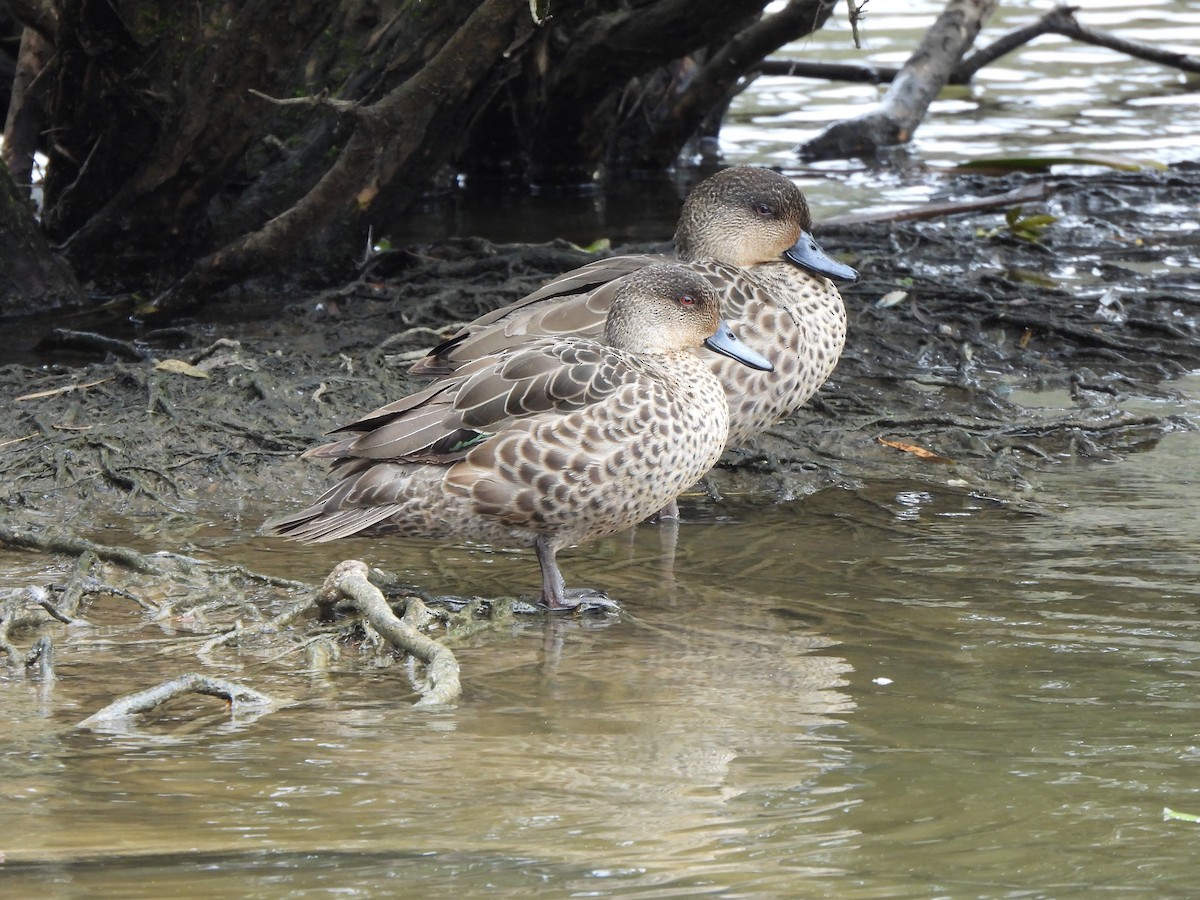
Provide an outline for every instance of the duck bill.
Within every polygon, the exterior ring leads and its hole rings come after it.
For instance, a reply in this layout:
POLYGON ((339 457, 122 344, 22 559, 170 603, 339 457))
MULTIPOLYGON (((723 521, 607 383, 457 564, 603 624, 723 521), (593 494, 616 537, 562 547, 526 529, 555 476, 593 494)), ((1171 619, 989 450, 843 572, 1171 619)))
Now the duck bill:
POLYGON ((853 268, 834 259, 825 253, 810 234, 806 231, 802 231, 799 240, 790 248, 784 252, 784 256, 793 263, 812 273, 834 279, 846 281, 856 281, 859 273, 853 268))
POLYGON ((773 364, 766 358, 749 347, 735 335, 726 322, 721 321, 717 332, 705 341, 705 346, 717 353, 724 355, 753 369, 769 372, 774 370, 773 364))

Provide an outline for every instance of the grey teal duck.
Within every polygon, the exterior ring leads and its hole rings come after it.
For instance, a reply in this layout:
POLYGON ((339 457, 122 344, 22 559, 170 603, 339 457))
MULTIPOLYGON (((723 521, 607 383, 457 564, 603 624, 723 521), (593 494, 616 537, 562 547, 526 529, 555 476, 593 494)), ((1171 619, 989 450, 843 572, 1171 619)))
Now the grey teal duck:
MULTIPOLYGON (((831 374, 840 356, 846 336, 846 314, 841 295, 830 278, 854 280, 858 272, 826 255, 811 236, 811 214, 802 192, 785 176, 767 169, 743 166, 726 169, 699 183, 684 202, 675 237, 677 260, 708 279, 721 296, 723 315, 746 344, 773 362, 773 373, 756 372, 725 357, 701 354, 724 386, 730 403, 730 445, 741 445, 803 405, 831 374)), ((519 301, 482 316, 430 352, 412 368, 413 374, 446 375, 473 359, 549 335, 599 336, 609 307, 617 293, 616 279, 640 268, 664 262, 663 255, 626 255, 596 261, 559 277, 519 301)))
POLYGON ((499 546, 533 546, 542 569, 542 602, 552 609, 574 608, 581 592, 567 592, 555 558, 560 549, 629 528, 665 506, 701 477, 716 462, 728 438, 728 404, 721 384, 695 352, 703 345, 748 367, 769 371, 772 364, 740 342, 720 316, 720 299, 708 281, 681 266, 646 266, 614 282, 602 341, 577 336, 549 337, 474 359, 420 392, 386 406, 339 430, 351 435, 308 451, 304 456, 331 459, 340 481, 308 508, 268 524, 274 533, 305 541, 326 541, 361 533, 475 540, 499 546))

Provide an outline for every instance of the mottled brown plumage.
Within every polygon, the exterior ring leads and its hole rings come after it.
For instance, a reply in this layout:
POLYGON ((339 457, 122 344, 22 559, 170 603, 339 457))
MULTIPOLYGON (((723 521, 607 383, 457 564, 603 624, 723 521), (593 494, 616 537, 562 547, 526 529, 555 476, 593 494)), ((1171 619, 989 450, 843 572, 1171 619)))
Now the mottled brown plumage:
MULTIPOLYGON (((730 445, 742 444, 804 404, 833 371, 845 341, 846 317, 841 295, 828 277, 857 278, 854 270, 827 257, 810 237, 811 217, 803 194, 788 178, 766 169, 734 166, 698 184, 684 204, 675 238, 677 256, 690 270, 705 277, 722 297, 722 313, 746 343, 774 363, 774 373, 755 372, 726 358, 701 351, 701 355, 724 385, 730 404, 730 445)), ((413 366, 413 374, 445 375, 479 357, 552 335, 598 336, 615 293, 614 279, 665 260, 662 256, 636 255, 600 260, 563 275, 519 301, 477 319, 413 366)))
POLYGON ((570 607, 554 556, 560 548, 628 528, 670 503, 714 464, 724 446, 728 430, 728 405, 720 382, 692 351, 704 345, 766 369, 771 364, 740 344, 719 317, 719 298, 705 279, 679 266, 645 267, 612 284, 613 297, 602 341, 573 336, 542 339, 464 363, 455 373, 340 430, 351 435, 307 452, 306 456, 332 459, 341 481, 311 507, 270 524, 273 532, 301 540, 326 541, 364 532, 476 540, 502 546, 534 546, 543 572, 542 600, 552 608, 570 607))

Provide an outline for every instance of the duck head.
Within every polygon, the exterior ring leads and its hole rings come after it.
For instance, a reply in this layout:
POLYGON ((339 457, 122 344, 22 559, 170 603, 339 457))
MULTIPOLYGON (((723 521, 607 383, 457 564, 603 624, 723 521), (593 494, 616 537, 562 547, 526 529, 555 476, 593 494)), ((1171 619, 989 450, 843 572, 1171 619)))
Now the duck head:
POLYGON ((604 335, 605 343, 628 352, 656 355, 705 347, 759 371, 774 371, 772 363, 740 340, 720 315, 720 296, 707 280, 687 267, 675 265, 656 265, 643 268, 622 278, 606 319, 604 335))
POLYGON ((723 170, 698 184, 685 201, 675 236, 676 252, 682 260, 713 258, 725 263, 742 267, 778 261, 781 257, 813 274, 840 280, 853 281, 859 276, 855 269, 832 258, 821 249, 811 234, 812 222, 807 201, 798 187, 784 175, 765 168, 738 166, 723 170))

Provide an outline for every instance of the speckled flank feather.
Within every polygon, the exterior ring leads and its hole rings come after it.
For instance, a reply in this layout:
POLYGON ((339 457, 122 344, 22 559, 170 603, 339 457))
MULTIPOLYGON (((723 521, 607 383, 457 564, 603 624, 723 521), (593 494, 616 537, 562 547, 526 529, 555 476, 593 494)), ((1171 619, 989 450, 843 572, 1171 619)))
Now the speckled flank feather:
MULTIPOLYGON (((812 225, 804 195, 786 177, 762 168, 738 167, 721 172, 699 185, 685 204, 676 237, 677 252, 688 269, 706 278, 722 298, 722 313, 741 338, 775 365, 774 373, 758 372, 705 350, 697 351, 722 382, 730 401, 730 445, 743 444, 803 405, 830 376, 840 356, 846 336, 846 313, 840 293, 830 279, 795 265, 783 255, 812 225), (759 214, 761 207, 769 207, 772 215, 759 214)), ((477 319, 413 367, 414 374, 447 374, 477 358, 551 335, 598 336, 614 295, 616 279, 665 259, 657 255, 636 255, 599 260, 563 275, 521 300, 477 319)))
POLYGON ((721 384, 691 349, 699 346, 719 329, 719 299, 703 279, 675 265, 643 268, 618 284, 602 343, 582 337, 549 338, 475 360, 421 392, 384 407, 342 430, 350 435, 305 455, 332 459, 341 481, 310 507, 271 524, 274 532, 305 541, 327 541, 362 532, 478 540, 502 546, 538 545, 543 557, 543 591, 549 605, 561 605, 561 578, 552 559, 558 549, 631 527, 673 500, 714 464, 726 443, 729 409, 721 384))

